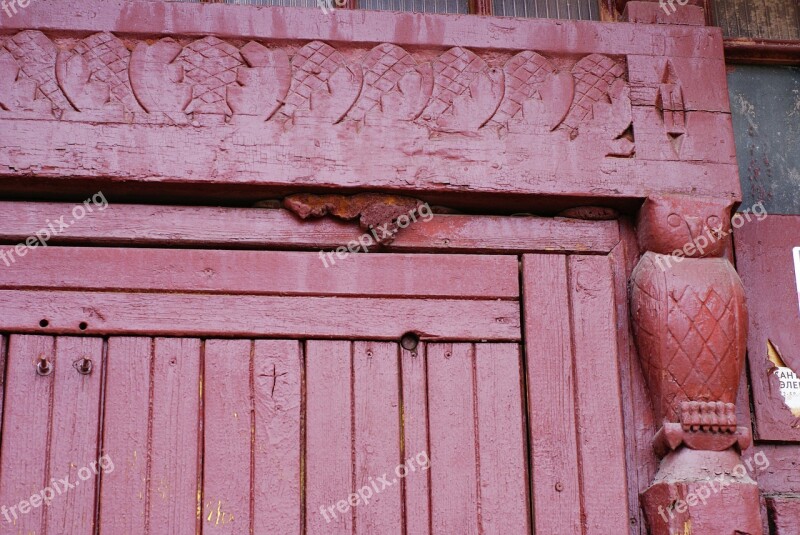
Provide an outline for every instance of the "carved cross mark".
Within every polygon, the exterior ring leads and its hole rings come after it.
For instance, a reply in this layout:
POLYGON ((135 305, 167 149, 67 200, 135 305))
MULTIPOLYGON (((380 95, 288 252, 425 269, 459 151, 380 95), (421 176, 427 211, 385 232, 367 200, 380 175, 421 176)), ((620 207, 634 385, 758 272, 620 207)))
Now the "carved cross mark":
POLYGON ((287 375, 287 372, 277 373, 276 365, 273 362, 272 368, 272 372, 265 374, 260 374, 259 377, 268 377, 272 378, 271 397, 274 397, 274 392, 277 381, 279 377, 287 375))

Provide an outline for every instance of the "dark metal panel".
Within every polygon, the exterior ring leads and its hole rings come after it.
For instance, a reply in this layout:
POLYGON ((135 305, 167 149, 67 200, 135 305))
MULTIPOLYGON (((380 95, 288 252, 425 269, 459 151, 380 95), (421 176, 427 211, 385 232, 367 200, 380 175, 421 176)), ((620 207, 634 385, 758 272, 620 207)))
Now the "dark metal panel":
POLYGON ((743 193, 742 208, 747 208, 762 200, 766 211, 771 214, 791 214, 800 215, 800 67, 736 66, 728 74, 729 91, 736 143, 737 156, 743 193))

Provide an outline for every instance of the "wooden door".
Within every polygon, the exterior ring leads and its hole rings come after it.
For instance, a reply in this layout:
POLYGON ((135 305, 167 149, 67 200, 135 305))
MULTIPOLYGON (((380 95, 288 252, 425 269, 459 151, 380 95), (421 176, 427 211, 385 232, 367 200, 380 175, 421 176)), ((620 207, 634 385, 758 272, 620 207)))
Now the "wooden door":
POLYGON ((524 255, 521 290, 517 255, 359 255, 326 270, 314 253, 132 249, 48 248, 33 256, 28 267, 1 272, 0 305, 9 312, 3 319, 6 373, 0 465, 0 504, 17 506, 10 523, 0 517, 0 533, 101 533, 354 534, 547 533, 624 533, 629 516, 616 350, 613 275, 607 256, 524 255), (75 485, 53 495, 49 506, 29 503, 56 478, 75 485), (51 373, 36 373, 41 357, 51 373), (87 257, 93 261, 93 275, 83 268, 87 257), (93 362, 87 374, 83 358, 93 362))

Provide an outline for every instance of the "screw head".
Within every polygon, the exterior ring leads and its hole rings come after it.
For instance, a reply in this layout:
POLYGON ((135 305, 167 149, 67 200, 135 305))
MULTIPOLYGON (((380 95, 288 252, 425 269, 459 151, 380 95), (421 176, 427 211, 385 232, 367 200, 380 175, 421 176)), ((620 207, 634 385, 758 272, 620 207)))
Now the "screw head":
POLYGON ((41 376, 46 376, 52 374, 53 367, 43 354, 37 359, 36 370, 37 374, 41 376))

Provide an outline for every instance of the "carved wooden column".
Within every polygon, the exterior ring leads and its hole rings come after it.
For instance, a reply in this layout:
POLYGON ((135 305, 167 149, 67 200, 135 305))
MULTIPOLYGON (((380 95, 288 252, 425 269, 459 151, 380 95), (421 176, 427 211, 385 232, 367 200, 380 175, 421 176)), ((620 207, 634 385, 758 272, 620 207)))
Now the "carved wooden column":
POLYGON ((652 535, 692 534, 753 535, 762 534, 758 488, 741 464, 741 450, 748 446, 751 440, 748 428, 737 426, 735 404, 745 355, 747 315, 742 283, 730 262, 722 257, 730 230, 730 209, 719 201, 683 196, 669 196, 647 200, 641 210, 638 223, 638 239, 642 256, 631 277, 631 306, 635 338, 643 370, 660 428, 654 439, 654 447, 662 461, 654 482, 640 497, 652 535), (684 257, 672 256, 679 249, 684 257))

